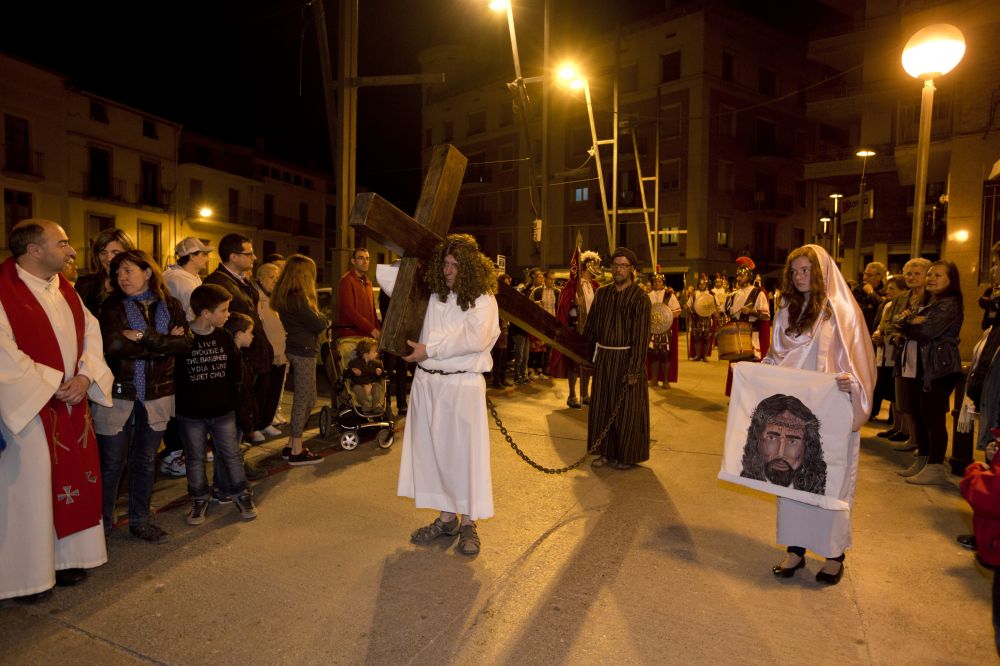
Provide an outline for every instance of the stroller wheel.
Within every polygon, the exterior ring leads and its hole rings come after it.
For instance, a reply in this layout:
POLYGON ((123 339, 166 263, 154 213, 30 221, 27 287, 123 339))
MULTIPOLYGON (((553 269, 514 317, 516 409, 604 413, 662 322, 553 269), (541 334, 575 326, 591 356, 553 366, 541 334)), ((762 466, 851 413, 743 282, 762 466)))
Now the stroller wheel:
POLYGON ((325 437, 330 433, 332 422, 332 410, 327 406, 322 406, 319 416, 319 429, 321 436, 325 437))
POLYGON ((341 447, 345 450, 352 450, 356 448, 360 442, 360 438, 357 432, 352 431, 341 433, 340 440, 341 447))
POLYGON ((390 429, 379 430, 376 437, 376 441, 379 447, 383 449, 387 449, 391 447, 394 441, 394 431, 390 429))

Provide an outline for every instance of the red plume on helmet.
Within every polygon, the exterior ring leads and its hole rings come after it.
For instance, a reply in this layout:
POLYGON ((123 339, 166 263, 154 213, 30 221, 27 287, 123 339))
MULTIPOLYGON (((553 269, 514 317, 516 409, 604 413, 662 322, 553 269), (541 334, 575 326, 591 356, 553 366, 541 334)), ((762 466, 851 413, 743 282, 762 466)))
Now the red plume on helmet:
POLYGON ((738 264, 737 271, 737 275, 750 274, 755 270, 756 266, 754 261, 748 256, 741 256, 734 261, 738 264))

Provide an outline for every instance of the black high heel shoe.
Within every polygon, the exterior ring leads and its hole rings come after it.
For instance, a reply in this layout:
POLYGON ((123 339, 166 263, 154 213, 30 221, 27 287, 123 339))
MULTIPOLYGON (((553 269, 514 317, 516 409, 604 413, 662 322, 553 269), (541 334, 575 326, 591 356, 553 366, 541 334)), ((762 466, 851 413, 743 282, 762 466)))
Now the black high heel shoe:
POLYGON ((787 578, 793 577, 797 571, 805 566, 805 558, 801 557, 799 563, 792 567, 783 567, 780 562, 772 567, 772 573, 776 576, 787 578))
POLYGON ((830 585, 835 585, 839 583, 843 575, 845 567, 844 563, 840 562, 840 568, 836 574, 830 574, 820 571, 816 574, 816 581, 823 584, 830 585))

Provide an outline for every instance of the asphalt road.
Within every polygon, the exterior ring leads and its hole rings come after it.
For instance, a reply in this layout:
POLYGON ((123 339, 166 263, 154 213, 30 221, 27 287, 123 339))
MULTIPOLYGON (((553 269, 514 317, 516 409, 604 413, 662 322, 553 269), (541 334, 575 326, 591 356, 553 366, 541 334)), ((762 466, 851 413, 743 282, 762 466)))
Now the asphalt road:
MULTIPOLYGON (((516 457, 494 427, 492 461, 496 516, 479 524, 484 549, 476 559, 462 556, 448 538, 422 548, 409 543, 409 533, 435 516, 395 494, 401 442, 385 452, 369 442, 352 451, 337 451, 330 440, 310 444, 333 452, 318 466, 286 469, 274 455, 284 443, 280 439, 252 451, 273 474, 255 486, 260 518, 243 523, 232 506, 212 505, 204 526, 186 527, 183 507, 162 510, 156 521, 171 533, 171 541, 159 546, 136 541, 117 529, 109 542, 110 560, 79 587, 58 589, 50 600, 31 607, 0 604, 0 663, 111 664, 145 662, 176 664, 453 664, 642 664, 738 663, 743 664, 995 664, 990 617, 991 572, 981 570, 953 538, 971 528, 971 513, 954 487, 919 487, 905 484, 894 472, 909 464, 909 454, 893 452, 872 435, 882 424, 866 425, 854 518, 854 541, 840 585, 823 588, 812 579, 822 563, 814 558, 793 579, 776 581, 769 568, 783 556, 775 540, 775 498, 717 481, 726 415, 725 363, 682 363, 677 387, 651 390, 653 448, 650 462, 630 471, 582 468, 557 476, 541 474, 516 457)), ((565 381, 542 381, 490 394, 514 439, 548 467, 576 461, 585 448, 586 410, 567 410, 565 381)), ((157 507, 183 498, 183 481, 166 481, 157 486, 157 507)))

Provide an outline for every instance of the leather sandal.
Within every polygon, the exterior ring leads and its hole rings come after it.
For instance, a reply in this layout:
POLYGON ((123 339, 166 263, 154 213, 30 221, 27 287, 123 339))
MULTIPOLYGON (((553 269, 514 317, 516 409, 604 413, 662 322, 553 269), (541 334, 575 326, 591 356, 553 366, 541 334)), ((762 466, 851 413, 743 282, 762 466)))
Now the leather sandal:
POLYGON ((458 549, 461 554, 469 556, 477 555, 480 551, 480 542, 475 523, 462 525, 460 529, 459 536, 458 549))
POLYGON ((429 525, 419 528, 411 534, 411 542, 418 544, 427 544, 441 536, 453 536, 459 533, 460 522, 457 517, 446 523, 439 518, 437 518, 429 525))

